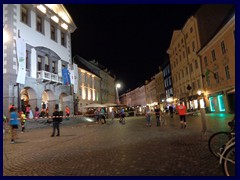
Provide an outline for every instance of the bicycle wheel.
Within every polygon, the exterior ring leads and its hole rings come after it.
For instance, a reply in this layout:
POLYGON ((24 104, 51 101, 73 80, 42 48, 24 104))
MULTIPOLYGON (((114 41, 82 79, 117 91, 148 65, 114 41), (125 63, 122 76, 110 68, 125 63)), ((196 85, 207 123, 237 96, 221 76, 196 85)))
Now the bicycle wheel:
POLYGON ((235 176, 235 145, 234 145, 230 147, 224 154, 223 162, 222 165, 224 173, 227 176, 235 176))
POLYGON ((224 146, 230 138, 231 137, 231 133, 230 132, 226 132, 222 131, 221 132, 217 132, 211 135, 208 141, 208 147, 210 151, 214 156, 218 158, 220 157, 218 153, 220 153, 222 147, 223 149, 224 147, 224 146))

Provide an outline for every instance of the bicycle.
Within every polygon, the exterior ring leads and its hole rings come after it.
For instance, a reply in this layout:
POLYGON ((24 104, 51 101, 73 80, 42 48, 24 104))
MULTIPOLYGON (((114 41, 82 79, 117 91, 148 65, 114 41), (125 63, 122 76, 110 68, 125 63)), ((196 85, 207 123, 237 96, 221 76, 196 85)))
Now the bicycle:
POLYGON ((232 138, 227 142, 224 148, 220 154, 219 152, 220 160, 219 158, 219 163, 221 164, 225 175, 228 176, 235 176, 235 133, 234 133, 232 138))
POLYGON ((217 132, 211 135, 208 141, 208 147, 211 153, 217 158, 220 158, 219 151, 224 149, 224 147, 229 140, 233 137, 233 133, 235 132, 235 119, 231 120, 228 124, 230 127, 230 131, 223 131, 217 132))

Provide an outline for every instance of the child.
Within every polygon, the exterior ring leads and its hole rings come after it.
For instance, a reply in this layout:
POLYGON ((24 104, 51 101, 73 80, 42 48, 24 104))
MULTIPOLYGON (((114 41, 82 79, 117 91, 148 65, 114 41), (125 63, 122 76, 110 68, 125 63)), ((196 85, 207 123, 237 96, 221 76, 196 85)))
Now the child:
POLYGON ((26 115, 21 111, 20 111, 19 115, 20 113, 20 120, 22 129, 21 133, 24 133, 25 131, 26 115))

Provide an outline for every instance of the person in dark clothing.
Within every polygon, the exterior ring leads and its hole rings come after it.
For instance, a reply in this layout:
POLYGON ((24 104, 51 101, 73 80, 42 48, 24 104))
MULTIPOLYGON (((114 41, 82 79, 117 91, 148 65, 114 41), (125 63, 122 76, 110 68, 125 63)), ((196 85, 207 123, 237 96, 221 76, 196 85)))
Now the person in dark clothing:
POLYGON ((156 122, 157 124, 155 125, 160 126, 160 111, 161 111, 159 107, 157 106, 156 106, 154 111, 155 113, 156 118, 156 122))
POLYGON ((53 119, 52 117, 53 123, 53 131, 51 137, 54 137, 55 135, 55 131, 57 130, 57 134, 56 136, 60 136, 60 132, 59 125, 62 120, 62 117, 55 117, 57 116, 61 116, 61 114, 58 110, 59 106, 58 108, 58 104, 55 104, 55 111, 53 113, 53 119))
POLYGON ((170 115, 170 117, 173 118, 173 106, 171 104, 169 107, 170 115))

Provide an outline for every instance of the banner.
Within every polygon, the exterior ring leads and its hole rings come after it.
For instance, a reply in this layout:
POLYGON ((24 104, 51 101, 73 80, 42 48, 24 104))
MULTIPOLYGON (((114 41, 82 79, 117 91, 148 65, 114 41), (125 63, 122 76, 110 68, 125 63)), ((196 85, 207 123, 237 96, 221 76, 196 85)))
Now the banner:
POLYGON ((70 74, 67 68, 63 68, 62 71, 63 84, 66 85, 70 85, 70 74))
POLYGON ((17 78, 16 82, 21 84, 25 84, 26 70, 26 45, 25 41, 21 38, 17 38, 19 39, 16 39, 16 47, 17 55, 18 67, 17 78))
POLYGON ((74 93, 78 93, 78 68, 77 64, 73 64, 74 74, 74 93))

